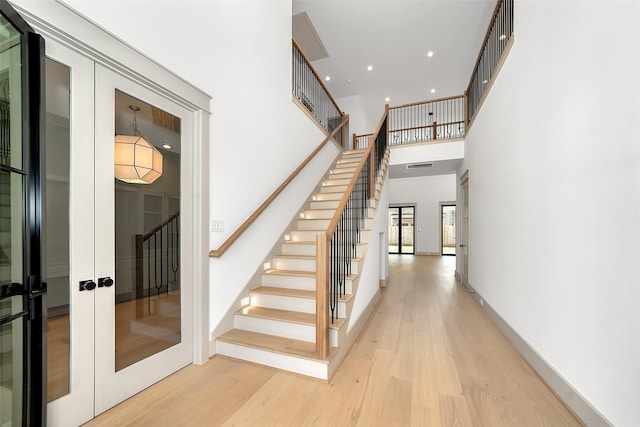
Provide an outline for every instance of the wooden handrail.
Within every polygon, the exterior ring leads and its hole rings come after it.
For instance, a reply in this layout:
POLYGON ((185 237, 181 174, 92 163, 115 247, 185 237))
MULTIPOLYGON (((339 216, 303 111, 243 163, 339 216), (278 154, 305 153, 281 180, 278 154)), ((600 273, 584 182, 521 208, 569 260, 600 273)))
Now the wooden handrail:
POLYGON ((389 110, 397 109, 415 106, 419 105, 432 103, 446 101, 454 99, 462 98, 466 95, 462 94, 464 95, 459 95, 441 98, 435 99, 434 100, 422 101, 411 103, 399 105, 397 106, 389 107, 389 110))
POLYGON ((152 230, 147 233, 143 235, 143 241, 144 241, 148 240, 151 236, 168 224, 173 220, 179 216, 179 212, 176 212, 176 213, 172 215, 165 221, 159 225, 153 228, 152 230))
MULTIPOLYGON (((332 102, 338 112, 340 112, 341 116, 344 117, 344 112, 342 112, 337 103, 331 94, 328 89, 324 84, 323 81, 317 73, 314 68, 311 64, 311 61, 307 57, 294 38, 292 36, 292 41, 295 46, 298 50, 305 61, 309 68, 316 78, 332 102)), ((343 143, 344 145, 344 138, 343 143)))
MULTIPOLYGON (((329 252, 328 245, 335 230, 346 207, 350 197, 356 185, 361 172, 368 159, 372 157, 375 141, 388 115, 389 107, 387 103, 385 110, 374 133, 370 136, 368 146, 363 154, 361 159, 357 166, 353 176, 327 228, 326 232, 317 235, 316 240, 316 313, 316 357, 320 359, 327 359, 329 348, 329 333, 328 316, 327 312, 329 305, 328 275, 327 273, 329 252)), ((372 171, 375 175, 374 164, 372 160, 371 165, 372 171)), ((371 187, 372 194, 375 193, 375 187, 371 187)))
POLYGON ((430 124, 426 124, 423 126, 419 126, 406 128, 396 129, 389 129, 388 132, 390 133, 395 132, 399 132, 415 130, 433 127, 433 123, 436 123, 436 126, 442 126, 459 124, 463 124, 466 122, 462 121, 456 121, 454 122, 445 122, 447 123, 434 122, 430 124))
POLYGON ((209 252, 209 257, 221 257, 226 251, 249 227, 277 197, 324 146, 330 140, 335 136, 337 132, 341 130, 348 120, 348 116, 344 116, 340 123, 323 141, 292 173, 256 210, 255 212, 244 221, 235 232, 228 237, 219 248, 209 252))

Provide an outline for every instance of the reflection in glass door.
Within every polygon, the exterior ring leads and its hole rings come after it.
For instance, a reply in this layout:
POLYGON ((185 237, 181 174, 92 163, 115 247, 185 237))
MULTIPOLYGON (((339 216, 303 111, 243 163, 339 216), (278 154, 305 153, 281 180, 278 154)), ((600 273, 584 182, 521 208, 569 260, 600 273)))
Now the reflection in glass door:
POLYGON ((398 206, 394 207, 389 207, 389 253, 394 254, 415 254, 414 241, 414 221, 415 207, 411 206, 398 206))
POLYGON ((47 401, 50 402, 68 394, 70 389, 70 348, 71 342, 69 317, 70 313, 69 240, 70 233, 69 222, 70 135, 70 68, 47 58, 45 78, 47 94, 46 123, 47 146, 46 153, 46 203, 45 212, 47 220, 46 235, 47 275, 48 281, 47 316, 47 401))
POLYGON ((115 288, 115 370, 118 371, 181 342, 180 272, 179 267, 180 240, 179 227, 180 173, 180 118, 116 89, 115 96, 115 209, 115 288))

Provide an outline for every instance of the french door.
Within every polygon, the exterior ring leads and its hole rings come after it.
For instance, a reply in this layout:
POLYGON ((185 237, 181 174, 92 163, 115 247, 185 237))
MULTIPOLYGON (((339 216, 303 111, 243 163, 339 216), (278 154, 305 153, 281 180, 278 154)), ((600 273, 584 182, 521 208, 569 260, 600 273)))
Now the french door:
POLYGON ((50 278, 49 330, 48 425, 79 425, 193 361, 192 277, 189 268, 182 268, 182 261, 189 258, 193 231, 187 219, 191 213, 189 172, 192 155, 193 113, 156 93, 53 41, 47 41, 47 136, 47 165, 53 165, 47 172, 47 209, 50 225, 47 229, 47 253, 51 255, 47 268, 50 278), (138 161, 150 156, 153 162, 151 167, 138 161), (120 135, 125 142, 122 148, 115 143, 120 135), (132 164, 127 163, 127 153, 132 155, 132 164))
POLYGON ((389 208, 389 254, 415 254, 415 247, 414 243, 415 239, 414 224, 415 206, 394 206, 389 208))

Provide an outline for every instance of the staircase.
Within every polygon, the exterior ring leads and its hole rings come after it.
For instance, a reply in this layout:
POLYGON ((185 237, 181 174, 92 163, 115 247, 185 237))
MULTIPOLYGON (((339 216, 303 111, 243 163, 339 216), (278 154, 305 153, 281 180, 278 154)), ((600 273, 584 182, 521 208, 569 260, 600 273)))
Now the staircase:
MULTIPOLYGON (((234 313, 234 328, 216 338, 216 353, 235 358, 321 379, 328 380, 348 351, 344 344, 351 311, 366 250, 369 233, 375 217, 375 206, 370 207, 368 217, 365 221, 363 237, 357 248, 356 258, 352 261, 351 275, 347 277, 345 294, 338 299, 337 318, 330 324, 329 341, 330 349, 328 358, 316 359, 316 235, 325 233, 347 189, 365 150, 345 151, 324 180, 319 192, 315 193, 307 204, 308 208, 301 213, 296 228, 285 233, 280 253, 264 264, 262 276, 262 285, 249 292, 249 304, 234 313)), ((377 201, 388 162, 385 156, 384 166, 376 184, 375 200, 377 201)))

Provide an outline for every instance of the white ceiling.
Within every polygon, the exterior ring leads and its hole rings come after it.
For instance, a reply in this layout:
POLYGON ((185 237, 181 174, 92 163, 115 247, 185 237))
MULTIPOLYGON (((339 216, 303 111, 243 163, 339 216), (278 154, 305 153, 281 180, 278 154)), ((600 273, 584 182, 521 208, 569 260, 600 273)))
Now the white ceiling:
MULTIPOLYGON (((361 95, 366 103, 379 103, 381 108, 388 96, 390 106, 464 94, 496 4, 495 0, 293 0, 293 16, 305 12, 316 34, 296 37, 297 29, 294 25, 294 36, 305 51, 304 41, 318 38, 328 53, 328 57, 313 61, 312 65, 321 77, 330 76, 332 80, 324 82, 334 98, 361 95), (429 51, 435 52, 431 58, 426 55, 429 51), (369 65, 373 67, 372 71, 366 70, 369 65)), ((461 160, 434 162, 430 168, 407 169, 405 164, 390 166, 390 178, 398 178, 455 173, 461 160)))
POLYGON ((496 3, 494 0, 306 0, 293 0, 293 15, 306 12, 329 56, 312 62, 320 77, 330 76, 331 80, 325 83, 335 99, 359 94, 370 100, 378 99, 381 104, 385 104, 385 98, 390 97, 389 105, 394 105, 462 94, 466 88, 496 3), (433 57, 427 58, 427 51, 434 51, 433 57), (368 64, 373 66, 373 71, 367 71, 368 64), (435 87, 436 93, 429 93, 435 87))

